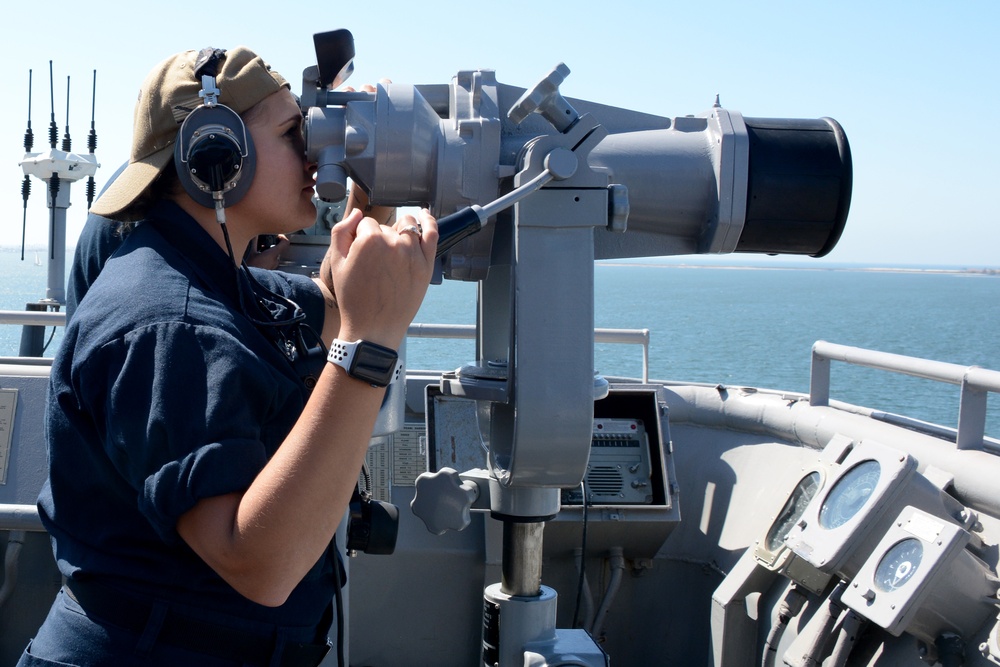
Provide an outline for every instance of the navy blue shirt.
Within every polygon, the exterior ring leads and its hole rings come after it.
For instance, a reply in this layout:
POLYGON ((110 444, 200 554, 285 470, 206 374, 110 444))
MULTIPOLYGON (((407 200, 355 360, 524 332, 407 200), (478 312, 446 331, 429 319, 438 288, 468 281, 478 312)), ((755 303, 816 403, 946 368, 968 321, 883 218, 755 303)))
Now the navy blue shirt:
MULTIPOLYGON (((120 246, 126 233, 119 222, 88 212, 88 217, 78 238, 68 279, 65 308, 67 321, 71 317, 80 301, 101 272, 105 263, 120 246)), ((115 172, 101 190, 101 194, 115 181, 128 165, 126 161, 115 172)))
MULTIPOLYGON (((232 261, 194 220, 170 202, 156 206, 149 219, 137 226, 108 261, 77 308, 52 367, 46 417, 50 472, 38 502, 43 522, 52 536, 58 567, 67 578, 91 578, 119 588, 271 623, 301 626, 317 623, 335 593, 333 549, 320 559, 282 607, 270 608, 255 604, 234 591, 186 545, 176 532, 176 520, 202 499, 247 489, 298 419, 309 394, 300 369, 292 365, 280 344, 281 326, 261 326, 243 313, 260 303, 252 318, 262 320, 266 310, 282 322, 291 315, 286 297, 300 306, 307 322, 317 333, 323 327, 324 303, 318 287, 306 276, 250 269, 259 284, 255 294, 244 280, 242 301, 232 261)), ((325 362, 319 356, 314 373, 325 362)))
POLYGON ((93 214, 89 214, 77 242, 68 279, 65 308, 67 320, 71 318, 78 304, 97 278, 106 262, 122 244, 124 232, 118 222, 93 214))

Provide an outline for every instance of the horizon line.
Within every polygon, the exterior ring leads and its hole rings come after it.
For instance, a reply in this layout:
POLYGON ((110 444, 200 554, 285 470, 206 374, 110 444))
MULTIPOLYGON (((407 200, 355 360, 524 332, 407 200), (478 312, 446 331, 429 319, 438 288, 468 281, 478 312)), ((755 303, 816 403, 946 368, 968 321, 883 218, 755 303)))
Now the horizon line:
MULTIPOLYGON (((691 268, 753 268, 831 270, 839 268, 851 270, 899 270, 953 272, 978 272, 985 273, 1000 272, 1000 264, 946 263, 875 263, 852 260, 838 260, 825 264, 815 261, 821 259, 792 255, 783 255, 778 258, 751 255, 739 260, 737 252, 714 254, 672 255, 626 258, 595 259, 595 263, 604 265, 691 268)), ((25 244, 24 252, 49 251, 46 243, 25 244)), ((0 243, 0 252, 21 251, 21 245, 0 243)), ((67 255, 75 250, 76 244, 66 246, 67 255)))

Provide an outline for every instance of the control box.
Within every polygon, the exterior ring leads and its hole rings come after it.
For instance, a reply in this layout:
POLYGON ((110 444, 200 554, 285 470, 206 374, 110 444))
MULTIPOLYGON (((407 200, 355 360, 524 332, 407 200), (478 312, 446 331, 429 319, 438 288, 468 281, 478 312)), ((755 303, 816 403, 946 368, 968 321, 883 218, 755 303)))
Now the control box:
MULTIPOLYGON (((586 490, 588 504, 652 504, 651 472, 648 436, 643 421, 639 419, 596 418, 594 422, 590 456, 583 486, 586 490)), ((578 487, 562 491, 562 501, 563 505, 582 504, 583 488, 578 487)))

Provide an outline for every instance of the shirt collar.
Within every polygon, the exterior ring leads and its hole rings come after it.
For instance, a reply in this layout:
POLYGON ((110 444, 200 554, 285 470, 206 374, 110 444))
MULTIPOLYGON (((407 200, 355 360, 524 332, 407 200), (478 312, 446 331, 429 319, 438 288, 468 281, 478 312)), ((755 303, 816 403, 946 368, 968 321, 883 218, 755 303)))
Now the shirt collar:
POLYGON ((223 293, 235 306, 239 307, 239 294, 237 290, 237 273, 230 257, 198 222, 172 200, 160 200, 151 207, 145 224, 153 224, 156 229, 186 260, 198 276, 210 287, 223 293))

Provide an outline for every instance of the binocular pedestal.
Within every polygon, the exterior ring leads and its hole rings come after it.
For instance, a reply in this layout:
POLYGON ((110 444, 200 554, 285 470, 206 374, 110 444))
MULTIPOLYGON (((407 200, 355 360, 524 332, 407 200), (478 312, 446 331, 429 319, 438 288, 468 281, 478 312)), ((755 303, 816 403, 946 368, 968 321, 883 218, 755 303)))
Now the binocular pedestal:
POLYGON ((413 508, 434 533, 451 527, 431 505, 438 505, 462 516, 456 524, 467 525, 469 508, 489 509, 492 518, 503 522, 502 582, 485 587, 482 662, 486 667, 515 667, 553 665, 606 666, 608 658, 584 630, 556 630, 557 593, 541 584, 544 524, 559 513, 561 489, 578 487, 585 473, 590 452, 594 401, 607 393, 607 382, 595 381, 593 361, 594 331, 593 276, 595 229, 608 226, 610 193, 606 173, 563 166, 567 151, 573 150, 572 164, 586 164, 586 155, 607 133, 589 117, 568 125, 561 135, 544 138, 526 147, 513 186, 518 189, 546 170, 557 175, 551 185, 517 201, 511 208, 513 215, 497 217, 489 273, 480 283, 477 323, 477 362, 441 378, 441 393, 476 400, 481 437, 489 454, 487 471, 429 473, 430 480, 446 473, 452 480, 418 481, 413 508), (441 502, 429 499, 437 494, 451 499, 441 502))
POLYGON ((556 628, 558 594, 554 589, 541 584, 544 522, 559 510, 559 489, 504 488, 485 470, 476 470, 461 474, 448 467, 434 473, 426 473, 418 477, 412 508, 433 533, 440 534, 449 529, 459 530, 468 525, 470 508, 490 509, 493 517, 503 523, 501 581, 485 587, 483 604, 482 667, 513 667, 557 665, 578 665, 582 667, 605 667, 608 657, 584 630, 556 628), (512 508, 531 513, 548 513, 548 515, 514 516, 507 514, 512 508))
MULTIPOLYGON (((503 519, 503 551, 500 583, 487 586, 484 592, 482 660, 484 667, 514 667, 556 665, 579 665, 583 667, 604 667, 608 658, 584 630, 556 629, 558 595, 555 590, 541 584, 544 522, 503 519)), ((557 489, 544 489, 545 494, 559 494, 557 489)), ((518 489, 508 489, 500 493, 517 493, 518 489)))

